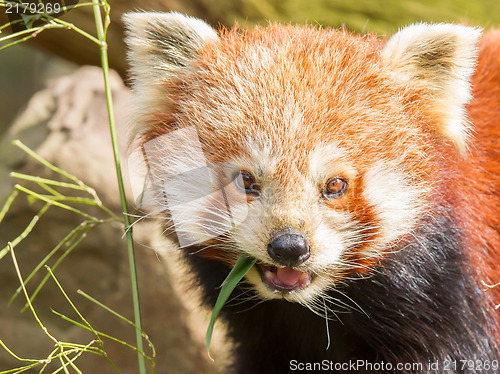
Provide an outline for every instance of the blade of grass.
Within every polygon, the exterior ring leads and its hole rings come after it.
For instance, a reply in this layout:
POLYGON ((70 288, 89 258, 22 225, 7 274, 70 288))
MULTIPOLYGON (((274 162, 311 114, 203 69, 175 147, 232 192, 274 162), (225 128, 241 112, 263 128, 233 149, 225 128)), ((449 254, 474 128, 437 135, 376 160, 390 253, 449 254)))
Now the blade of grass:
POLYGON ((28 225, 23 232, 10 243, 0 251, 0 259, 2 259, 9 251, 11 247, 14 247, 18 245, 22 240, 26 238, 28 234, 32 231, 34 227, 38 222, 41 216, 47 211, 50 206, 50 204, 45 204, 43 208, 34 216, 28 225))
POLYGON ((75 306, 74 304, 68 296, 57 279, 49 266, 45 266, 48 272, 65 298, 72 308, 78 315, 83 322, 85 323, 98 339, 101 344, 103 342, 100 340, 98 335, 91 325, 83 316, 75 306))
MULTIPOLYGON (((72 25, 58 19, 48 19, 49 24, 43 25, 42 27, 25 32, 28 36, 11 44, 2 46, 0 50, 35 36, 46 28, 55 28, 63 26, 72 29, 96 43, 100 46, 102 67, 104 77, 112 143, 124 219, 124 227, 130 227, 127 204, 117 146, 117 141, 111 97, 111 92, 109 82, 109 70, 107 56, 106 30, 109 24, 109 4, 105 1, 92 0, 92 4, 96 23, 98 38, 94 37, 86 32, 72 25), (105 25, 103 29, 100 7, 105 8, 105 25)), ((128 247, 134 309, 137 345, 138 350, 142 349, 142 334, 135 260, 133 248, 132 230, 126 230, 127 243, 128 247)), ((57 206, 85 216, 85 213, 66 205, 56 202, 63 196, 43 182, 37 182, 40 186, 54 196, 43 196, 22 186, 16 185, 16 189, 27 193, 32 200, 37 199, 47 202, 47 208, 51 205, 57 206)), ((14 144, 22 149, 35 159, 47 167, 80 185, 86 187, 80 180, 68 173, 44 160, 19 141, 14 141, 14 144)), ((78 368, 74 366, 67 356, 68 352, 62 349, 60 354, 55 355, 56 350, 47 360, 60 358, 62 365, 61 369, 68 373, 67 364, 79 372, 78 368), (64 359, 69 360, 66 364, 64 359)), ((19 277, 21 277, 13 249, 13 245, 9 244, 5 253, 11 251, 19 277)), ((144 358, 139 355, 139 374, 145 374, 144 358)), ((29 299, 27 298, 28 305, 45 333, 48 334, 35 313, 29 299)), ((23 282, 20 278, 23 292, 28 296, 23 282)), ((60 342, 53 339, 57 347, 62 347, 60 342)), ((48 362, 44 362, 45 364, 39 373, 43 372, 48 362)), ((88 215, 88 219, 97 219, 88 215)), ((96 194, 93 195, 100 204, 96 194)), ((22 240, 21 236, 17 238, 22 240)))
POLYGON ((20 271, 15 253, 11 243, 9 243, 8 246, 10 249, 10 251, 16 272, 18 278, 21 285, 22 285, 23 291, 30 309, 34 317, 41 328, 44 332, 46 336, 50 338, 56 345, 59 343, 58 340, 51 335, 41 321, 38 316, 30 301, 30 298, 26 289, 24 286, 24 282, 20 271))
MULTIPOLYGON (((101 351, 103 352, 103 356, 106 360, 115 370, 118 374, 116 367, 104 352, 104 343, 97 332, 86 319, 85 319, 68 296, 55 276, 52 271, 50 267, 46 266, 48 272, 67 301, 71 306, 73 310, 77 313, 80 319, 84 322, 88 329, 90 331, 94 334, 101 347, 101 351)), ((70 364, 73 365, 71 361, 70 360, 70 364)))
POLYGON ((54 180, 44 178, 16 172, 10 172, 10 176, 14 178, 21 179, 38 183, 42 183, 55 186, 72 189, 83 191, 87 193, 88 187, 80 185, 81 184, 76 184, 61 182, 54 180))
MULTIPOLYGON (((25 145, 18 139, 11 143, 16 146, 22 150, 34 159, 49 169, 73 181, 75 185, 80 186, 80 190, 84 191, 90 194, 95 200, 101 204, 100 200, 97 195, 96 190, 88 186, 82 181, 75 176, 57 167, 41 157, 35 152, 25 145)), ((41 178, 40 180, 44 181, 45 183, 52 184, 63 187, 74 188, 69 186, 72 184, 64 184, 63 182, 55 181, 49 179, 45 179, 41 178)), ((21 179, 32 178, 39 178, 25 175, 27 174, 13 173, 10 175, 17 177, 21 179)))
POLYGON ((131 321, 125 317, 110 308, 96 299, 81 290, 77 290, 77 293, 82 296, 86 298, 90 301, 96 304, 115 316, 136 328, 138 328, 137 327, 134 322, 131 321))
POLYGON ((41 365, 44 362, 37 362, 23 367, 19 367, 17 368, 11 369, 4 371, 0 371, 0 374, 9 374, 11 373, 18 374, 26 371, 37 366, 41 365))
POLYGON ((39 182, 38 185, 56 198, 60 199, 65 197, 63 195, 48 185, 42 182, 39 182))
MULTIPOLYGON (((5 345, 1 339, 0 340, 0 346, 4 348, 9 354, 17 360, 22 362, 39 363, 40 363, 40 360, 32 359, 24 359, 18 356, 13 352, 5 345)), ((0 374, 3 373, 5 372, 0 372, 0 374)))
MULTIPOLYGON (((97 32, 97 36, 100 42, 100 54, 104 80, 110 132, 112 141, 112 145, 120 197, 125 229, 130 227, 130 219, 128 213, 128 207, 122 175, 114 115, 111 88, 109 81, 109 68, 107 51, 106 34, 107 28, 109 24, 109 5, 104 0, 103 3, 105 10, 105 27, 103 25, 99 0, 92 0, 93 4, 94 15, 97 32)), ((142 327, 137 277, 132 229, 131 228, 125 231, 127 243, 130 273, 134 314, 134 319, 136 327, 136 341, 138 350, 143 351, 142 327)), ((144 357, 138 353, 139 374, 146 374, 146 370, 144 357)))
POLYGON ((62 357, 63 356, 59 356, 59 361, 60 361, 62 366, 60 367, 64 370, 65 374, 70 374, 62 357))
POLYGON ((29 155, 29 156, 48 168, 53 171, 63 176, 72 181, 76 184, 82 186, 86 186, 83 182, 76 177, 52 164, 44 159, 35 152, 25 145, 19 140, 16 139, 11 143, 16 146, 22 150, 29 155))
MULTIPOLYGON (((52 24, 46 24, 38 28, 29 30, 31 33, 24 37, 2 46, 0 46, 0 51, 24 42, 35 37, 40 33, 45 30, 50 29, 62 28, 66 28, 66 26, 62 25, 54 24, 50 23, 52 24)), ((4 40, 11 39, 9 38, 1 38, 0 43, 4 41, 4 40)))
MULTIPOLYGON (((35 36, 31 34, 39 33, 42 30, 54 27, 55 28, 66 28, 66 26, 61 24, 62 25, 58 25, 47 23, 46 23, 38 27, 35 27, 16 32, 17 33, 7 34, 7 35, 0 38, 0 43, 1 43, 7 40, 13 39, 19 37, 23 35, 27 35, 30 37, 35 36)), ((26 38, 21 39, 22 40, 26 38)), ((4 47, 1 48, 4 49, 4 47)))
MULTIPOLYGON (((142 335, 147 342, 150 347, 152 351, 152 357, 156 357, 156 352, 154 346, 150 340, 147 334, 141 329, 136 326, 135 323, 108 307, 94 298, 87 294, 83 291, 78 289, 77 293, 83 296, 94 303, 98 305, 110 313, 114 315, 122 320, 127 323, 133 326, 137 329, 139 329, 142 335)), ((137 351, 139 352, 138 348, 137 351)))
MULTIPOLYGON (((60 241, 44 258, 32 271, 25 279, 24 285, 27 286, 27 285, 33 277, 47 262, 64 244, 68 243, 69 246, 76 234, 85 229, 88 224, 92 226, 96 224, 94 221, 85 221, 75 228, 60 241)), ((18 288, 10 299, 7 305, 10 305, 23 289, 20 285, 18 288)))
POLYGON ((207 352, 210 358, 210 352, 209 350, 213 332, 215 321, 219 313, 234 289, 241 280, 254 264, 256 260, 245 256, 241 256, 222 284, 220 292, 215 304, 207 331, 206 336, 206 344, 207 352))
MULTIPOLYGON (((81 233, 79 238, 69 247, 53 265, 51 268, 56 269, 63 260, 75 249, 86 236, 88 232, 93 228, 91 227, 86 227, 82 233, 81 233)), ((30 300, 32 303, 42 288, 48 280, 51 277, 47 274, 42 280, 32 294, 30 300)), ((29 305, 25 305, 21 310, 21 313, 25 311, 29 305)))
POLYGON ((20 185, 15 185, 16 189, 21 191, 36 198, 36 199, 44 201, 49 204, 68 210, 81 215, 88 219, 92 219, 97 220, 97 218, 86 213, 78 209, 72 207, 68 205, 60 203, 55 198, 51 198, 44 195, 39 194, 20 185))
POLYGON ((50 364, 53 359, 58 357, 58 355, 56 355, 56 352, 59 351, 59 347, 56 347, 48 356, 46 360, 45 361, 44 365, 39 372, 39 374, 43 373, 46 367, 50 364))
MULTIPOLYGON (((2 25, 1 27, 0 25, 0 34, 2 30, 8 28, 8 27, 19 23, 23 23, 23 21, 22 19, 19 19, 12 21, 2 25)), ((4 4, 0 3, 0 7, 2 7, 2 5, 4 4)))
MULTIPOLYGON (((96 206, 103 210, 117 221, 121 221, 118 216, 103 204, 97 195, 96 191, 86 185, 82 186, 60 182, 48 179, 12 172, 11 176, 16 178, 34 182, 51 194, 52 195, 43 195, 33 196, 36 198, 41 199, 45 198, 51 201, 65 201, 78 203, 96 206), (51 188, 47 185, 53 185, 55 186, 69 188, 86 192, 92 196, 92 199, 81 197, 66 196, 51 188)), ((22 191, 27 193, 26 191, 22 191)))
MULTIPOLYGON (((107 360, 118 374, 118 372, 113 364, 112 364, 103 350, 96 347, 91 347, 96 341, 95 339, 85 346, 80 344, 69 343, 60 341, 50 334, 47 328, 43 325, 31 303, 30 298, 24 285, 24 281, 20 271, 15 252, 10 242, 8 246, 10 250, 15 269, 29 307, 35 319, 47 337, 48 337, 54 342, 55 348, 45 360, 38 360, 38 363, 19 368, 18 373, 25 371, 34 366, 43 365, 39 373, 42 373, 50 362, 57 358, 61 363, 61 367, 53 373, 63 371, 69 374, 69 367, 78 373, 82 373, 74 363, 74 362, 82 353, 87 352, 97 353, 99 350, 101 356, 107 359, 107 360), (69 357, 74 354, 74 357, 69 357)), ((50 275, 55 281, 60 290, 73 308, 84 322, 93 330, 92 328, 79 312, 66 294, 50 269, 48 269, 50 275)), ((36 360, 26 360, 20 359, 22 361, 33 362, 36 360)), ((0 345, 5 348, 3 341, 0 345)), ((103 343, 98 336, 99 342, 103 343)), ((18 357, 12 353, 13 357, 18 357)), ((10 354, 12 352, 7 349, 10 354)))
POLYGON ((143 352, 138 351, 136 347, 126 342, 119 339, 97 330, 91 329, 83 324, 76 321, 56 311, 51 309, 54 314, 58 316, 62 319, 75 325, 85 329, 89 331, 94 331, 101 337, 109 339, 137 352, 142 354, 149 361, 154 365, 154 358, 147 355, 143 352))
POLYGON ((65 21, 59 18, 53 18, 51 21, 64 26, 75 31, 93 42, 100 46, 101 44, 100 40, 96 38, 92 35, 77 27, 73 24, 65 21))
POLYGON ((2 221, 13 202, 18 195, 20 193, 15 189, 7 196, 6 201, 1 211, 0 212, 0 222, 2 222, 2 221))
POLYGON ((121 221, 110 209, 105 206, 99 201, 95 201, 95 199, 92 199, 80 197, 63 196, 61 197, 55 197, 51 200, 58 201, 64 201, 76 203, 81 204, 85 204, 99 207, 101 209, 111 216, 116 221, 121 222, 121 221))
MULTIPOLYGON (((82 348, 79 348, 75 351, 77 352, 75 356, 70 360, 66 357, 70 363, 71 364, 73 365, 73 362, 78 358, 84 353, 86 352, 90 352, 94 353, 93 351, 88 348, 91 348, 91 345, 95 343, 95 341, 91 341, 91 342, 82 348)), ((59 368, 59 369, 53 372, 52 374, 56 374, 62 370, 62 368, 59 368)), ((81 371, 75 367, 75 370, 77 370, 77 372, 81 373, 81 371)), ((100 355, 106 354, 103 352, 100 355)), ((115 371, 118 373, 118 372, 116 369, 115 371)))

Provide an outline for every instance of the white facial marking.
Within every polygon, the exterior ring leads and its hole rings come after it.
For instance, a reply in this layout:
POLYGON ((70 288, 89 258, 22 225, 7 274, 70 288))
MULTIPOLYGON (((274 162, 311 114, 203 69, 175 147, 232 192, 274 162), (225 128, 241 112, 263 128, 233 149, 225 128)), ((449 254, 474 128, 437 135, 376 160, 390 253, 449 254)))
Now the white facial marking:
POLYGON ((418 212, 418 206, 419 192, 412 188, 411 184, 406 180, 403 174, 392 168, 380 162, 371 167, 364 177, 365 185, 364 194, 366 198, 375 208, 378 217, 381 221, 381 226, 384 239, 387 242, 393 240, 409 231, 415 222, 418 212))
POLYGON ((337 231, 332 227, 331 223, 322 220, 315 228, 313 235, 316 246, 317 247, 313 258, 315 264, 317 264, 318 268, 323 268, 328 269, 334 267, 339 264, 339 260, 345 250, 345 245, 343 235, 337 231))
POLYGON ((311 175, 317 178, 326 178, 334 175, 336 171, 335 169, 341 167, 340 163, 345 155, 345 151, 340 147, 335 144, 331 143, 319 147, 315 149, 312 153, 310 157, 309 168, 311 175))

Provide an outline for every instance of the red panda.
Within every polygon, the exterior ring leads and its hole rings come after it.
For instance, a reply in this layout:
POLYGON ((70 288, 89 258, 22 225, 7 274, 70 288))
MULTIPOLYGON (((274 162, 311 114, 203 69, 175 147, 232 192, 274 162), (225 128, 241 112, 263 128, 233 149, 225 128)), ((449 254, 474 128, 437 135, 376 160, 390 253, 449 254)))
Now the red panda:
POLYGON ((238 258, 245 254, 256 261, 222 312, 235 343, 234 373, 286 373, 300 369, 374 373, 497 372, 500 336, 499 315, 493 306, 500 301, 498 288, 485 292, 485 285, 499 282, 500 220, 500 33, 494 31, 483 36, 478 28, 447 24, 417 24, 401 29, 385 43, 374 35, 360 36, 348 32, 304 26, 271 25, 244 32, 236 29, 217 32, 202 21, 177 13, 128 13, 124 16, 136 109, 132 131, 135 145, 148 173, 142 200, 160 220, 165 238, 177 244, 201 287, 205 304, 213 307, 221 284, 238 258))

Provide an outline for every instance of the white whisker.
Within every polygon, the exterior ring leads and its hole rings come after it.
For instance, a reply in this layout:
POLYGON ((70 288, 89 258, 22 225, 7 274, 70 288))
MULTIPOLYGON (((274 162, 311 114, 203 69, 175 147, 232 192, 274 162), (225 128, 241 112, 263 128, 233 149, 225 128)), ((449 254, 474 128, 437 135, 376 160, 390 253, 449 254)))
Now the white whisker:
POLYGON ((323 302, 325 314, 326 336, 327 334, 327 345, 326 349, 327 351, 330 347, 330 338, 329 325, 329 321, 327 317, 328 313, 328 311, 326 305, 325 299, 323 297, 323 302))

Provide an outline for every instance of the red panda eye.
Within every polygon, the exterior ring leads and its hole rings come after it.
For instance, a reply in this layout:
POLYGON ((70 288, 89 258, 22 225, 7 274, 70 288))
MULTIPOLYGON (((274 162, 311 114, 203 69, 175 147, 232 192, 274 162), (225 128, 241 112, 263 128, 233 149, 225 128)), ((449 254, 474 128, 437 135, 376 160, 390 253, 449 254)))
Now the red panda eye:
POLYGON ((260 189, 260 185, 256 181, 254 176, 249 172, 244 170, 240 170, 234 177, 236 187, 249 195, 258 196, 260 189))
POLYGON ((323 195, 326 198, 335 198, 340 196, 346 192, 347 188, 347 181, 342 178, 338 177, 334 177, 336 178, 331 178, 327 181, 323 195))

